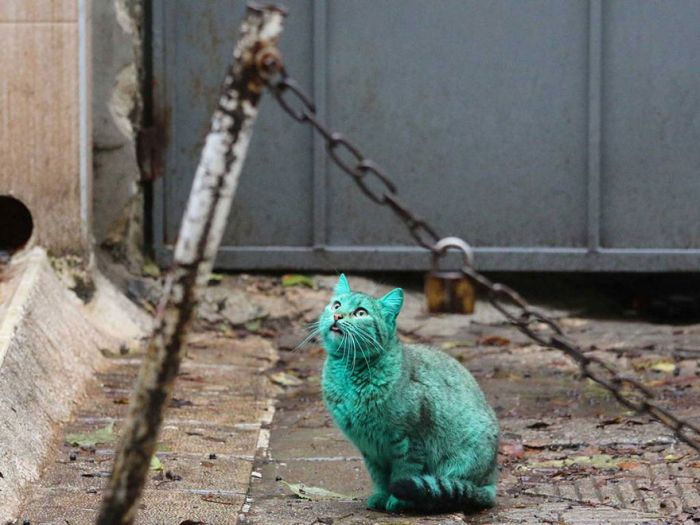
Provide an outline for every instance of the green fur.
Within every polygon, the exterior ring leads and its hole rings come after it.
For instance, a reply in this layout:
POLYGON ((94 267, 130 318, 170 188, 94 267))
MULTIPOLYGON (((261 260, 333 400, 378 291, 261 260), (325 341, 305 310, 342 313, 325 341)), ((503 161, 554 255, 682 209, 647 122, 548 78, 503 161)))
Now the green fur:
POLYGON ((403 291, 397 288, 380 299, 351 291, 345 276, 341 275, 333 298, 320 317, 318 326, 327 354, 323 372, 323 392, 325 404, 337 425, 362 453, 375 489, 368 501, 369 508, 391 512, 406 510, 428 511, 471 510, 493 506, 495 502, 497 466, 498 423, 475 379, 455 359, 433 348, 399 343, 396 334, 396 320, 403 303, 403 291), (342 333, 333 332, 334 314, 343 315, 336 323, 342 333))

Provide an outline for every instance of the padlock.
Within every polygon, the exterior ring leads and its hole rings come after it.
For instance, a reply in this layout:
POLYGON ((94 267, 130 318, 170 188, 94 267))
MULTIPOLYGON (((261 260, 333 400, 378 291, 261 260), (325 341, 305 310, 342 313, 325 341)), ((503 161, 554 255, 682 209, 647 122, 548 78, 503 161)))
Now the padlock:
POLYGON ((426 275, 424 289, 426 297, 428 312, 433 313, 444 313, 473 314, 475 305, 475 289, 470 279, 461 271, 439 270, 439 259, 451 248, 456 249, 462 252, 465 264, 471 265, 473 260, 471 248, 461 239, 454 237, 447 237, 438 242, 433 249, 433 269, 426 275))

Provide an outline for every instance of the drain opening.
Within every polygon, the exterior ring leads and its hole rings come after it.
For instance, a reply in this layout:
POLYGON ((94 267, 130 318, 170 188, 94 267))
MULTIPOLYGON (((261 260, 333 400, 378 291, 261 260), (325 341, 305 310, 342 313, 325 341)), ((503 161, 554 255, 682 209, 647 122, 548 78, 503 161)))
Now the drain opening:
POLYGON ((11 254, 22 248, 30 239, 34 228, 34 224, 30 210, 19 200, 10 196, 4 195, 0 195, 0 252, 11 254))

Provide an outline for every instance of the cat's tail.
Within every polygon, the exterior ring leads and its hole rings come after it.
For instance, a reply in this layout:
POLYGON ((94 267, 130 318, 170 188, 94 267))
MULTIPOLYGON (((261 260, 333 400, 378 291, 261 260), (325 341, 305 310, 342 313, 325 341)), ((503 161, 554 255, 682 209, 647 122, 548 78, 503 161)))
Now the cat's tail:
POLYGON ((496 498, 496 484, 490 484, 479 486, 466 479, 437 477, 430 475, 420 475, 398 480, 390 484, 389 492, 397 498, 410 501, 419 509, 429 510, 443 508, 476 510, 495 506, 496 498))

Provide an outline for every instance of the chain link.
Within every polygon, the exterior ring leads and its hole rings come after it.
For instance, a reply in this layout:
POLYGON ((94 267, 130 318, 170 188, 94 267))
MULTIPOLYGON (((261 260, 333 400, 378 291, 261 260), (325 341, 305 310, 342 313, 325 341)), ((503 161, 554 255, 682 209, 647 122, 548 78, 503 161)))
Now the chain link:
POLYGON ((379 165, 364 156, 361 150, 344 136, 329 129, 318 119, 315 105, 312 100, 282 68, 277 79, 268 79, 268 86, 283 110, 297 122, 308 123, 325 140, 329 156, 339 168, 352 177, 363 193, 375 203, 389 207, 404 224, 417 244, 431 251, 436 258, 443 257, 449 248, 460 250, 466 263, 460 270, 473 281, 487 290, 490 303, 513 325, 532 340, 543 346, 560 350, 577 362, 582 376, 593 381, 608 391, 624 406, 641 414, 646 414, 673 431, 676 437, 700 452, 700 427, 679 418, 653 402, 654 394, 637 380, 617 372, 614 367, 597 357, 587 354, 580 345, 565 335, 560 325, 552 318, 536 310, 516 291, 507 285, 494 282, 476 270, 472 264, 472 251, 468 244, 459 238, 441 238, 433 227, 414 213, 398 196, 397 187, 379 165), (381 186, 376 190, 369 184, 372 179, 381 186))

